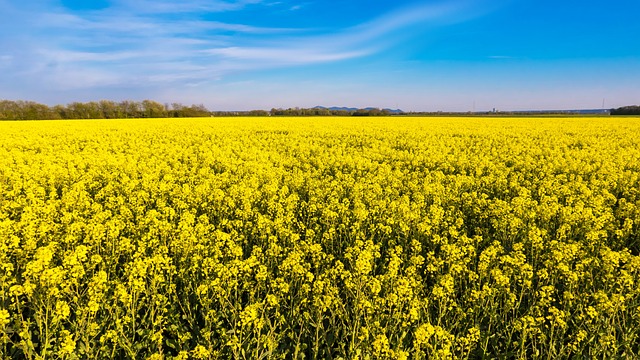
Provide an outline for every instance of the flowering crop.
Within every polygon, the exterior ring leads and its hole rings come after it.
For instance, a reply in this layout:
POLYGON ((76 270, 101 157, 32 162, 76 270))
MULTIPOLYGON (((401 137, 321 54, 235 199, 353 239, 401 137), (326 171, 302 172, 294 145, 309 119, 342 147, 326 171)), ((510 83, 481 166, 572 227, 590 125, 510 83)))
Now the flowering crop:
POLYGON ((383 359, 464 358, 631 358, 640 352, 640 134, 639 118, 256 118, 23 122, 0 123, 0 358, 260 359, 309 358, 383 359))

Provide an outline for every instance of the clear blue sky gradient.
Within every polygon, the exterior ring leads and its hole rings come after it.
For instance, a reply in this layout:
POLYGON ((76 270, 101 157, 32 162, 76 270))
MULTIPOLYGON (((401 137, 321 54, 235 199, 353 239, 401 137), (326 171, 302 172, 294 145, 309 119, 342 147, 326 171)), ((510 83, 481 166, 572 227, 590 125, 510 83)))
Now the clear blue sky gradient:
POLYGON ((125 0, 0 0, 0 99, 24 99, 53 104, 95 100, 154 99, 163 102, 201 103, 215 110, 268 109, 272 107, 353 106, 397 107, 409 111, 444 111, 601 108, 608 108, 640 103, 640 0, 430 0, 426 1, 336 0, 227 0, 141 1, 125 0))

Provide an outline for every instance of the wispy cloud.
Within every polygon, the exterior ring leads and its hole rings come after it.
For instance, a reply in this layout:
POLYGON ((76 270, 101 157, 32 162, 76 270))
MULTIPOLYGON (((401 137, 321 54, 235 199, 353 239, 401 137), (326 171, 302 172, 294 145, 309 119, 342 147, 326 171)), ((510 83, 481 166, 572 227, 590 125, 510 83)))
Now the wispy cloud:
POLYGON ((191 0, 176 2, 178 1, 154 0, 121 0, 115 2, 116 7, 135 11, 140 14, 147 14, 186 13, 218 12, 229 11, 235 11, 245 8, 246 6, 259 4, 263 2, 262 0, 247 0, 229 1, 207 0, 191 0))
POLYGON ((315 49, 312 47, 286 48, 262 47, 264 48, 232 47, 226 47, 202 51, 204 53, 232 59, 250 60, 260 62, 263 66, 267 65, 272 66, 298 64, 303 64, 343 60, 367 55, 369 52, 364 50, 347 52, 331 51, 324 49, 315 49))
POLYGON ((217 47, 204 51, 204 53, 234 60, 250 62, 256 67, 320 63, 351 59, 370 55, 384 50, 392 41, 384 36, 394 32, 404 31, 418 24, 425 23, 435 25, 442 21, 450 22, 463 17, 469 16, 470 7, 468 2, 442 2, 433 4, 421 4, 403 8, 383 15, 375 19, 327 34, 283 38, 258 46, 241 46, 217 47))
POLYGON ((153 1, 115 0, 106 8, 80 11, 42 2, 42 10, 34 13, 33 4, 23 8, 17 4, 10 6, 12 21, 0 26, 0 31, 9 29, 21 20, 29 25, 21 27, 20 40, 0 39, 0 46, 10 50, 0 58, 0 66, 13 68, 9 81, 23 81, 42 84, 43 89, 69 89, 123 86, 167 86, 215 81, 230 73, 288 66, 334 62, 364 57, 385 50, 394 40, 386 36, 395 32, 403 32, 417 25, 446 23, 476 13, 473 0, 454 0, 415 4, 381 13, 378 17, 345 27, 329 28, 322 31, 313 28, 264 26, 264 22, 243 18, 245 22, 226 22, 204 15, 243 11, 253 6, 274 9, 301 10, 307 3, 284 1, 243 0, 231 1, 190 0, 179 2, 163 0, 153 1))

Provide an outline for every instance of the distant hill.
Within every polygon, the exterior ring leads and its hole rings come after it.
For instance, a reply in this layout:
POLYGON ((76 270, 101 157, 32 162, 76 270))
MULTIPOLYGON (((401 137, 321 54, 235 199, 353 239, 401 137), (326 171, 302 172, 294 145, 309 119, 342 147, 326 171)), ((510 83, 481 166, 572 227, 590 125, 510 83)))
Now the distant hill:
MULTIPOLYGON (((368 107, 363 109, 359 108, 351 107, 331 107, 317 106, 312 109, 325 109, 333 111, 341 111, 354 112, 360 110, 368 110, 366 111, 377 109, 379 108, 372 107, 368 107)), ((379 109, 384 111, 387 110, 389 113, 396 114, 404 113, 404 111, 399 109, 392 109, 387 108, 383 109, 379 109)))

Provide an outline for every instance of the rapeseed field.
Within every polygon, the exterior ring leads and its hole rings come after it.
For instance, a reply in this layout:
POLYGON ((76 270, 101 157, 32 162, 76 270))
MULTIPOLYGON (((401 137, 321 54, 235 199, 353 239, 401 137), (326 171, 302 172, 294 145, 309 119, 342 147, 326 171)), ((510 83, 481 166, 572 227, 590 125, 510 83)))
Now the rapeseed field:
POLYGON ((634 358, 640 351, 640 118, 314 118, 233 118, 10 122, 0 124, 0 359, 323 359, 634 358))

